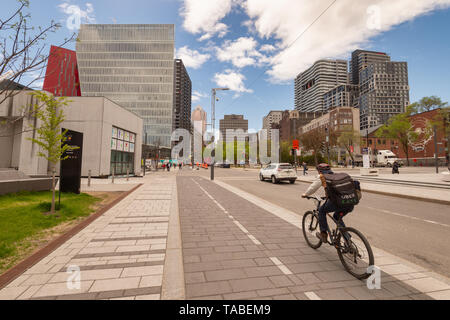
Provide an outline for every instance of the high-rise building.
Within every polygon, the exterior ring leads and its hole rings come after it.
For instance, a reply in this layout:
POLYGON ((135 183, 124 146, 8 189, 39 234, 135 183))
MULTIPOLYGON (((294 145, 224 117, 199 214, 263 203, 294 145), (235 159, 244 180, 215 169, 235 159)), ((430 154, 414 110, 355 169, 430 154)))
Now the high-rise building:
POLYGON ((192 84, 191 80, 181 59, 175 59, 175 81, 174 88, 175 92, 174 97, 174 124, 173 122, 174 129, 182 128, 191 131, 191 106, 192 84))
POLYGON ((348 74, 347 61, 343 60, 319 60, 313 64, 310 68, 299 74, 295 80, 295 109, 301 112, 326 112, 327 110, 324 105, 323 97, 325 93, 339 85, 348 83, 348 74))
POLYGON ((51 46, 43 86, 43 90, 50 92, 55 96, 81 96, 81 95, 76 52, 71 50, 55 46, 51 46))
POLYGON ((206 132, 207 120, 207 114, 203 109, 201 106, 196 106, 194 110, 192 112, 191 118, 192 122, 192 126, 193 126, 195 122, 201 122, 201 128, 202 132, 201 133, 203 137, 205 132, 206 132))
POLYGON ((409 104, 409 96, 408 69, 407 62, 376 62, 369 65, 360 72, 359 81, 360 93, 358 105, 359 105, 361 120, 361 130, 374 127, 387 123, 388 119, 397 114, 405 112, 406 108, 409 104))
POLYGON ((359 90, 359 85, 344 84, 336 87, 325 93, 323 98, 324 100, 324 105, 326 110, 330 110, 339 107, 353 107, 357 106, 358 102, 359 90))
POLYGON ((81 25, 76 46, 82 96, 103 96, 136 113, 144 120, 143 132, 147 135, 149 144, 155 144, 165 147, 171 147, 170 137, 174 126, 174 24, 131 24, 127 25, 115 24, 104 25, 96 24, 81 25))
MULTIPOLYGON (((231 115, 224 115, 224 119, 221 119, 219 123, 219 129, 221 133, 223 141, 230 142, 234 141, 234 137, 227 137, 227 130, 242 130, 244 135, 246 135, 248 128, 248 120, 244 119, 244 115, 237 115, 233 114, 231 115)), ((245 141, 245 137, 240 134, 237 134, 237 139, 241 141, 245 141)))
POLYGON ((386 53, 373 51, 361 50, 355 50, 352 54, 350 65, 350 83, 355 85, 359 85, 359 76, 361 71, 366 68, 369 64, 379 62, 390 62, 390 57, 386 53))
POLYGON ((272 130, 274 123, 275 125, 279 124, 282 119, 283 115, 283 111, 270 111, 267 116, 266 115, 263 119, 263 124, 262 128, 263 130, 267 130, 267 139, 271 139, 272 130))

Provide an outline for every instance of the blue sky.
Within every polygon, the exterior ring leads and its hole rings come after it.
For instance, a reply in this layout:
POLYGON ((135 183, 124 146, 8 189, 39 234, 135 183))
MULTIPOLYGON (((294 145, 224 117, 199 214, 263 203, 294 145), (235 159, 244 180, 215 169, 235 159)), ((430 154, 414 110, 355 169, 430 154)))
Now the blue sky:
MULTIPOLYGON (((450 101, 450 48, 448 35, 450 30, 450 0, 338 0, 334 3, 330 0, 145 0, 91 0, 87 2, 78 0, 31 0, 32 24, 44 26, 51 19, 62 22, 63 28, 47 39, 48 44, 59 44, 76 29, 66 23, 73 14, 80 16, 82 23, 173 23, 176 27, 176 56, 184 59, 192 81, 194 96, 193 107, 200 105, 210 114, 210 90, 214 87, 228 85, 234 90, 220 94, 220 101, 216 103, 216 119, 231 113, 244 114, 249 121, 249 129, 259 129, 262 125, 262 117, 270 110, 292 109, 294 105, 294 91, 293 78, 316 60, 323 58, 342 58, 349 59, 351 51, 358 48, 388 52, 394 61, 408 61, 411 102, 416 101, 424 96, 437 95, 445 101, 450 101), (322 13, 321 17, 310 27, 311 23, 322 13)), ((15 0, 6 0, 2 5, 2 12, 12 11, 16 4, 15 0)), ((66 48, 75 49, 73 43, 66 48)))

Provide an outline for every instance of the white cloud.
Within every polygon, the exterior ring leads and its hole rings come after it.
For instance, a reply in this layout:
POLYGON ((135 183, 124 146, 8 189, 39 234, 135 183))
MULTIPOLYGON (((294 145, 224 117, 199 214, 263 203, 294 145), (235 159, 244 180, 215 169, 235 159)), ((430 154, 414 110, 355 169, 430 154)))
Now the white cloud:
POLYGON ((260 46, 260 51, 265 52, 272 52, 276 50, 276 47, 272 45, 268 44, 267 44, 260 46))
POLYGON ((197 102, 202 99, 205 98, 209 97, 208 96, 207 94, 194 90, 191 97, 192 102, 197 102))
POLYGON ((223 37, 228 31, 228 27, 220 21, 231 11, 233 0, 184 0, 184 4, 179 12, 184 18, 183 28, 187 31, 194 34, 203 33, 199 40, 206 40, 217 34, 219 37, 223 37))
POLYGON ((85 3, 86 10, 83 10, 77 5, 70 4, 70 0, 68 0, 58 5, 61 11, 67 15, 68 15, 66 22, 66 27, 70 30, 79 30, 81 23, 95 23, 96 21, 94 13, 94 9, 93 5, 89 2, 85 3))
POLYGON ((189 49, 187 46, 186 46, 179 48, 176 52, 176 57, 183 60, 185 67, 196 69, 200 68, 211 56, 208 54, 202 54, 198 51, 189 49))
POLYGON ((273 38, 279 40, 283 50, 270 59, 272 66, 269 73, 273 81, 290 81, 299 73, 307 68, 318 59, 333 57, 347 57, 352 50, 367 44, 370 39, 379 34, 386 31, 399 24, 436 9, 450 7, 450 0, 358 0, 339 0, 296 42, 288 48, 295 40, 331 2, 327 1, 293 0, 246 0, 243 6, 253 24, 247 22, 246 24, 255 28, 259 36, 266 39, 273 38))
POLYGON ((233 42, 228 40, 224 42, 222 48, 217 48, 216 51, 218 60, 224 62, 231 62, 236 68, 241 68, 252 65, 260 65, 265 62, 267 62, 267 58, 257 51, 258 42, 254 39, 250 37, 241 37, 233 42))
POLYGON ((244 75, 232 70, 228 69, 221 73, 215 73, 213 81, 220 87, 226 87, 233 91, 234 91, 238 94, 243 93, 251 93, 254 91, 245 87, 244 80, 246 79, 244 75))

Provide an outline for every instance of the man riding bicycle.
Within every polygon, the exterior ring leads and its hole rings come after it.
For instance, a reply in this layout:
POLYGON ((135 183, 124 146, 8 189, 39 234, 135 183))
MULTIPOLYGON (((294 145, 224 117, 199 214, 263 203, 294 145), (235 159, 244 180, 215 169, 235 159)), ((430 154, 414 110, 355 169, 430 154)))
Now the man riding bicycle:
MULTIPOLYGON (((343 217, 354 209, 354 205, 347 205, 344 207, 339 207, 329 199, 327 194, 327 199, 325 203, 320 207, 319 212, 319 221, 320 233, 317 231, 316 236, 324 242, 327 242, 328 233, 327 235, 328 228, 327 217, 327 213, 334 212, 333 218, 337 221, 340 221, 342 227, 346 227, 341 218, 343 217)), ((327 185, 323 174, 334 174, 328 164, 322 163, 324 164, 320 164, 316 167, 319 173, 319 174, 307 190, 302 196, 304 198, 312 195, 322 187, 326 190, 327 185)))

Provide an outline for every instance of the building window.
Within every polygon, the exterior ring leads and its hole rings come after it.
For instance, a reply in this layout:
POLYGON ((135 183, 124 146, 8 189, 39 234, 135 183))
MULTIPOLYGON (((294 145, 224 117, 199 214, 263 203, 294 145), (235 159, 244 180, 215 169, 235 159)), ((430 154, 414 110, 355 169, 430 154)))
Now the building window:
POLYGON ((112 126, 111 153, 111 158, 110 175, 114 171, 115 175, 122 175, 127 173, 127 169, 130 174, 134 172, 134 156, 135 150, 136 134, 112 126))

